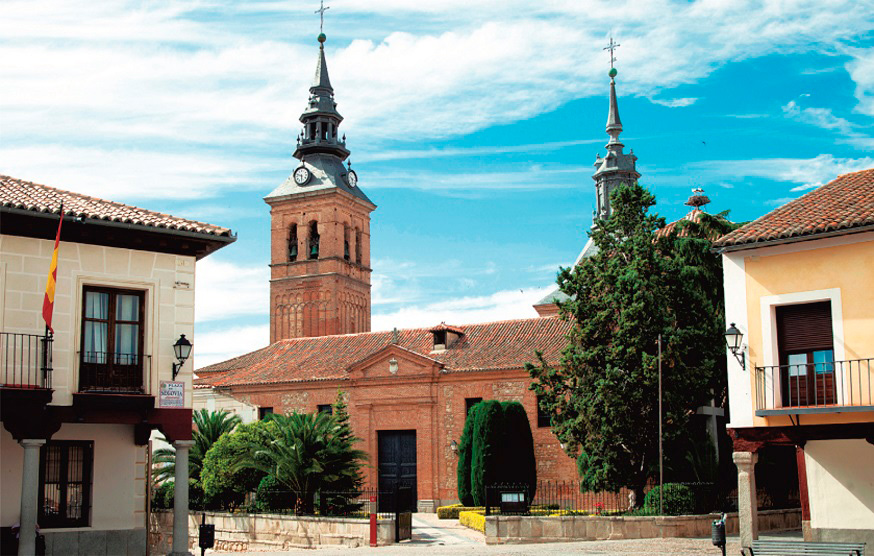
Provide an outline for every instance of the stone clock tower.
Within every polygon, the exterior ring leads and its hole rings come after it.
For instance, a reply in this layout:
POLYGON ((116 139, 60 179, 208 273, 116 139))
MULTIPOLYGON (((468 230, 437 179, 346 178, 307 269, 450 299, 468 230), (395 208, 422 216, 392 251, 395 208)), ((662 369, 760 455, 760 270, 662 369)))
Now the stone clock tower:
POLYGON ((265 201, 271 208, 270 343, 289 338, 368 332, 371 326, 370 214, 376 207, 358 186, 358 179, 350 164, 342 164, 350 154, 338 129, 343 117, 337 112, 333 89, 330 83, 324 50, 325 35, 320 33, 318 63, 307 106, 300 118, 303 127, 293 156, 300 161, 289 178, 266 197, 265 201))

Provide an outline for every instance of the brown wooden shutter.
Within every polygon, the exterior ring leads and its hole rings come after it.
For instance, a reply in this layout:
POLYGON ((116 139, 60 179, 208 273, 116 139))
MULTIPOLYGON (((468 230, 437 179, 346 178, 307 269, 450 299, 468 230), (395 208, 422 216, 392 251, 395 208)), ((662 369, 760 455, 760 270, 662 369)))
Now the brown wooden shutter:
POLYGON ((832 319, 830 301, 776 307, 779 352, 784 353, 825 349, 833 349, 832 319))

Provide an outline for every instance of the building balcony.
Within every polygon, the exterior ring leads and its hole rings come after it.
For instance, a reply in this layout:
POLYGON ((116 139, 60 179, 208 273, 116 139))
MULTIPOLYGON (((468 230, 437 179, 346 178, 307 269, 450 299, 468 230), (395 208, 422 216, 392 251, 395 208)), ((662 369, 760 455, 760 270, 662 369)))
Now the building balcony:
POLYGON ((121 353, 89 351, 80 353, 79 392, 84 393, 139 394, 145 394, 144 384, 146 375, 149 377, 151 357, 147 355, 132 353, 121 353))
POLYGON ((756 415, 762 417, 777 415, 791 415, 874 411, 874 358, 840 361, 830 361, 801 364, 756 367, 756 415))
POLYGON ((52 359, 52 347, 53 339, 51 335, 44 336, 31 334, 0 332, 0 367, 3 371, 0 375, 0 388, 22 390, 45 389, 51 389, 52 359))

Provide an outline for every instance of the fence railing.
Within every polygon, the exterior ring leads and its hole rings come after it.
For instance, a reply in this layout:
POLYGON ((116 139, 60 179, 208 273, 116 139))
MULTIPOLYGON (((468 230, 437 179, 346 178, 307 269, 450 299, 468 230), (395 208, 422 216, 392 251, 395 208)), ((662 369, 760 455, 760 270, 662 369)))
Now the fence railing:
POLYGON ((798 408, 857 407, 874 405, 874 358, 839 361, 826 361, 798 364, 756 367, 756 388, 757 410, 772 410, 784 408, 798 408))
POLYGON ((52 351, 53 337, 49 334, 43 335, 0 332, 0 365, 2 365, 2 377, 0 377, 0 386, 7 388, 21 388, 25 389, 42 388, 51 388, 52 360, 52 351))
MULTIPOLYGON (((665 483, 663 490, 663 507, 660 512, 657 502, 644 505, 644 500, 637 500, 632 490, 623 488, 616 492, 594 492, 582 490, 579 481, 539 481, 533 493, 529 492, 528 484, 505 484, 493 485, 486 488, 486 515, 498 514, 551 515, 575 514, 606 515, 632 512, 638 514, 681 513, 702 514, 725 509, 726 499, 714 483, 665 483), (679 507, 673 500, 683 500, 679 507)), ((645 494, 654 487, 649 486, 644 489, 645 494)))
POLYGON ((123 353, 89 351, 80 353, 80 380, 79 389, 83 392, 109 392, 140 393, 144 392, 145 377, 149 375, 151 359, 150 355, 123 353))

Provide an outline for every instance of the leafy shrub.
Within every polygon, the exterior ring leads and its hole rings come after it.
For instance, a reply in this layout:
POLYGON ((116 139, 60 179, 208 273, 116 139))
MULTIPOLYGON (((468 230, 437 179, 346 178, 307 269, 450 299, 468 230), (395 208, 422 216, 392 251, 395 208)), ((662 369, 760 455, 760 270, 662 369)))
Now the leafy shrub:
POLYGON ((286 490, 280 485, 272 475, 266 475, 260 482, 257 488, 255 506, 258 511, 264 512, 290 510, 295 508, 297 497, 292 493, 286 490))
POLYGON ((458 519, 460 512, 467 511, 484 511, 484 507, 465 506, 461 504, 456 504, 454 505, 438 507, 437 514, 439 519, 458 519))
POLYGON ((662 515, 688 515, 694 513, 695 509, 695 499, 693 491, 688 486, 678 483, 666 483, 661 487, 657 486, 651 489, 646 495, 644 500, 643 509, 651 515, 655 514, 659 512, 659 492, 663 491, 662 510, 662 515))
MULTIPOLYGON (((188 504, 189 510, 199 510, 203 509, 204 493, 200 481, 193 479, 189 479, 189 488, 188 492, 189 502, 188 504)), ((173 510, 175 501, 175 481, 166 481, 164 491, 164 508, 173 510)))
POLYGON ((269 425, 263 421, 238 426, 232 432, 223 434, 209 449, 204 457, 201 475, 206 504, 211 508, 232 510, 243 503, 247 494, 257 489, 265 474, 261 471, 235 465, 239 460, 250 454, 253 446, 263 447, 270 441, 269 425))
POLYGON ((485 533, 485 514, 481 511, 462 511, 459 515, 459 520, 460 524, 469 528, 485 533))
POLYGON ((166 505, 168 500, 167 493, 168 490, 172 491, 174 485, 174 481, 165 481, 153 487, 152 494, 152 500, 151 505, 153 509, 172 509, 172 494, 169 497, 171 506, 166 505))

